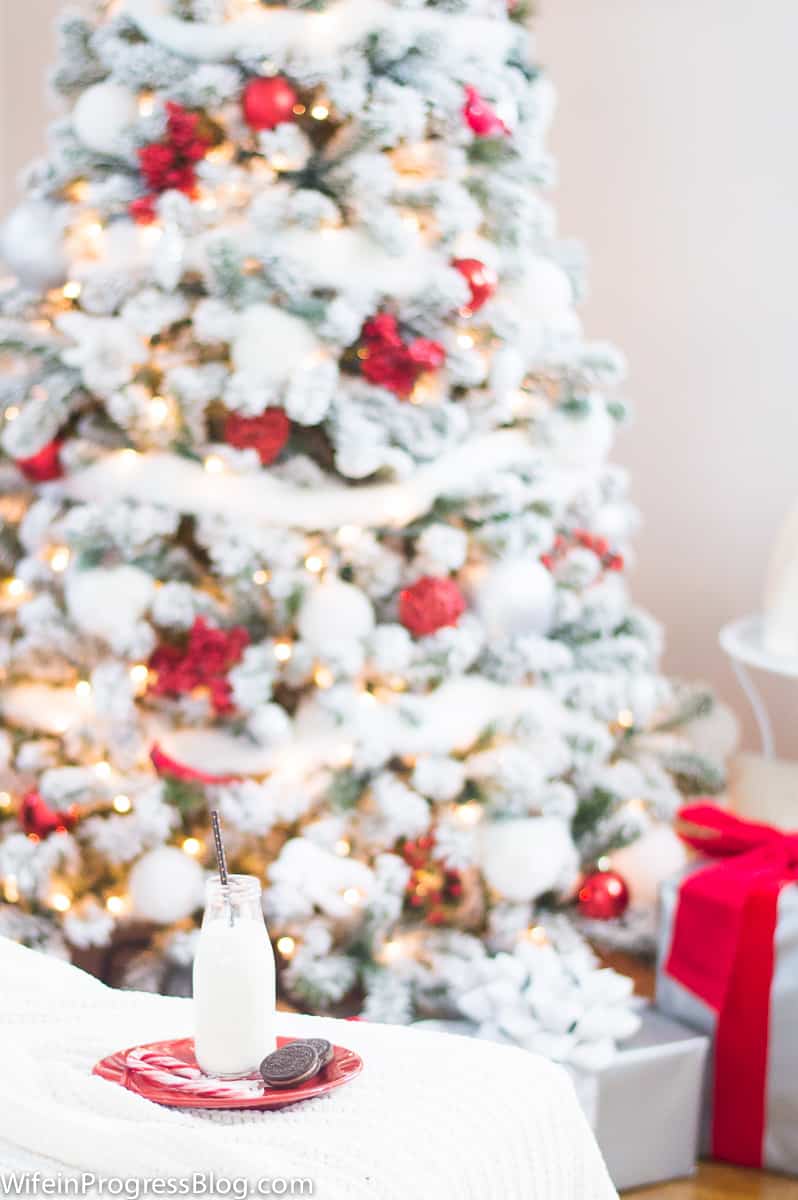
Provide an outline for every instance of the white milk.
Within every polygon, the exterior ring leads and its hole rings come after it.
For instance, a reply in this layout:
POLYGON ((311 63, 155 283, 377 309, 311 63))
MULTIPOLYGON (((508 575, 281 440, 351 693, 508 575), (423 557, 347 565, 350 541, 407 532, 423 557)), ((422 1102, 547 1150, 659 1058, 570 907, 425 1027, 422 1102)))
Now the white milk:
POLYGON ((262 914, 260 883, 255 877, 231 875, 228 904, 218 879, 208 881, 206 908, 194 968, 193 984, 194 996, 195 1053, 200 1068, 208 1075, 226 1078, 242 1077, 256 1072, 263 1058, 275 1049, 276 975, 274 957, 262 914))

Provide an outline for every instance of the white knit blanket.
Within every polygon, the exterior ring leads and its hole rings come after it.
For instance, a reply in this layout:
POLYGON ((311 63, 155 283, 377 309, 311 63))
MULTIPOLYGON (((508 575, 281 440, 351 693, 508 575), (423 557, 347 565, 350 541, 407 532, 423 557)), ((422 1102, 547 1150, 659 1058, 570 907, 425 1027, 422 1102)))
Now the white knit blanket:
POLYGON ((290 1036, 320 1036, 358 1051, 366 1062, 362 1076, 327 1097, 274 1112, 190 1112, 165 1109, 90 1074, 97 1058, 137 1043, 191 1034, 191 1001, 112 991, 78 969, 0 939, 0 1195, 5 1172, 37 1169, 52 1176, 81 1172, 126 1180, 181 1179, 198 1174, 236 1180, 312 1179, 318 1200, 609 1200, 616 1195, 565 1071, 524 1051, 437 1033, 284 1014, 280 1018, 280 1033, 290 1036))

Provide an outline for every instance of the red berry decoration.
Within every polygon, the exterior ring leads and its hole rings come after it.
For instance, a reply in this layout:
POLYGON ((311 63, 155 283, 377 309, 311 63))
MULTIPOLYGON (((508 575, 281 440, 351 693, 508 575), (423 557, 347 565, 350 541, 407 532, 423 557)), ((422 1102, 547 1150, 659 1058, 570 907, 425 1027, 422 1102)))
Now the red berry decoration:
POLYGON ((476 88, 472 86, 465 87, 466 100, 463 109, 463 115, 466 123, 477 137, 497 137, 506 136, 510 132, 507 126, 476 88))
POLYGON ((623 877, 614 870, 595 872, 585 877, 579 890, 578 897, 579 912, 585 917, 596 920, 609 920, 619 918, 628 908, 630 901, 629 889, 623 877))
POLYGON ((59 440, 53 440, 34 455, 24 459, 15 460, 17 467, 30 482, 45 482, 59 478, 64 474, 60 460, 60 450, 63 443, 59 440))
POLYGON ((25 795, 21 803, 19 814, 19 821, 25 833, 30 837, 43 839, 57 832, 66 832, 74 826, 78 817, 78 808, 74 805, 66 810, 59 811, 50 807, 37 791, 31 791, 25 795))
POLYGON ((364 346, 360 353, 362 374, 371 382, 393 392, 403 400, 410 396, 419 378, 424 372, 436 370, 443 366, 446 359, 445 350, 441 344, 428 339, 418 338, 406 344, 400 333, 396 317, 388 313, 379 313, 364 324, 363 335, 364 346))
POLYGON ((480 309, 490 300, 497 290, 499 280, 496 271, 479 260, 471 258, 453 260, 452 266, 463 275, 469 286, 471 293, 471 299, 467 307, 467 312, 474 313, 480 309))
POLYGON ((460 873, 447 867, 435 857, 435 836, 429 833, 414 840, 406 840, 401 848, 401 853, 412 872, 406 886, 406 902, 411 909, 416 910, 426 923, 433 926, 445 924, 454 917, 463 893, 462 877, 460 873))
POLYGON ((211 626, 202 617, 197 617, 190 631, 187 644, 183 647, 167 644, 160 645, 152 655, 148 665, 155 677, 148 690, 155 695, 174 696, 189 694, 198 689, 207 691, 216 714, 228 714, 234 711, 232 687, 227 677, 228 673, 240 660, 250 641, 248 631, 242 626, 224 630, 211 626))
POLYGON ((245 119, 251 128, 258 130, 272 130, 281 124, 294 120, 294 108, 298 101, 298 94, 283 76, 275 76, 267 78, 253 78, 247 85, 244 91, 242 104, 245 119))
POLYGON ((138 198, 130 203, 129 208, 129 214, 137 224, 144 225, 149 225, 154 223, 157 219, 156 200, 156 196, 152 195, 142 197, 138 198))
POLYGON ((255 449, 263 465, 269 465, 279 456, 290 435, 291 423, 284 410, 273 406, 257 417, 247 418, 234 413, 227 417, 224 429, 224 439, 226 443, 238 449, 255 449))
POLYGON ((623 556, 613 551, 606 539, 584 530, 576 530, 569 539, 560 534, 556 536, 551 552, 541 557, 541 562, 548 570, 553 571, 566 559, 570 550, 577 546, 592 552, 600 559, 603 571, 622 571, 625 565, 623 556))
POLYGON ((423 577, 400 594, 399 612, 401 623, 416 636, 430 635, 442 628, 455 625, 468 606, 459 587, 453 579, 429 577, 423 577))
POLYGON ((134 200, 129 206, 129 214, 139 224, 151 224, 156 218, 155 204, 159 193, 174 189, 192 197, 196 189, 196 163, 205 158, 211 143, 200 131, 200 116, 173 102, 167 102, 167 128, 163 141, 142 147, 138 152, 140 170, 151 194, 134 200))

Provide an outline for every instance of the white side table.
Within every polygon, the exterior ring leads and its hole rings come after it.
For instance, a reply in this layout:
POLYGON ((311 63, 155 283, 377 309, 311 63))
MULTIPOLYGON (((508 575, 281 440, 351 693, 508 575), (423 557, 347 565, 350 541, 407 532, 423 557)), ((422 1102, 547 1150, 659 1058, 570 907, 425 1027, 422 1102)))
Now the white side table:
POLYGON ((766 758, 772 758, 776 750, 772 726, 766 705, 748 668, 752 668, 789 678, 798 678, 798 657, 787 657, 776 655, 766 648, 763 635, 764 617, 757 613, 734 621, 721 628, 719 636, 720 646, 729 657, 741 687, 750 703, 756 719, 760 734, 763 753, 766 758))

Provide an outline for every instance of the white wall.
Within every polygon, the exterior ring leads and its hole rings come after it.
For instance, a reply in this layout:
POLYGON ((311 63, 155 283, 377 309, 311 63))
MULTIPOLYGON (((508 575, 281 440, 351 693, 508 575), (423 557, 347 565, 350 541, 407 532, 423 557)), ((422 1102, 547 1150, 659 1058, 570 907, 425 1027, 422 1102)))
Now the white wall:
MULTIPOLYGON (((590 332, 615 339, 629 355, 636 425, 620 442, 618 456, 634 474, 634 494, 645 516, 635 584, 638 597, 668 625, 668 667, 676 673, 710 679, 742 713, 746 707, 716 643, 716 629, 727 620, 757 608, 773 528, 798 494, 798 398, 795 381, 798 316, 798 157, 793 151, 798 103, 798 4, 788 0, 540 0, 539 49, 561 93, 553 143, 562 170, 558 201, 563 234, 585 239, 591 260, 591 295, 585 314, 590 332)), ((766 687, 777 711, 781 751, 798 755, 794 715, 798 712, 798 682, 766 687)))
MULTIPOLYGON (((756 609, 773 528, 797 493, 798 397, 795 393, 792 349, 798 317, 795 282, 798 278, 798 156, 795 151, 795 114, 798 110, 798 3, 788 0, 540 0, 539 47, 562 95, 553 146, 562 166, 559 204, 563 234, 584 238, 592 260, 592 290, 585 316, 591 334, 613 338, 627 351, 632 367, 629 391, 637 407, 637 424, 621 441, 618 455, 634 474, 635 494, 646 520, 635 581, 637 595, 669 626, 668 668, 681 675, 708 678, 744 713, 744 704, 716 643, 716 630, 728 618, 756 609)), ((43 73, 52 53, 48 24, 58 0, 0 0, 2 75, 1 165, 4 204, 11 200, 13 172, 41 146, 44 126, 43 73)), ((778 713, 782 750, 798 754, 792 716, 798 709, 798 683, 767 686, 778 713)))

